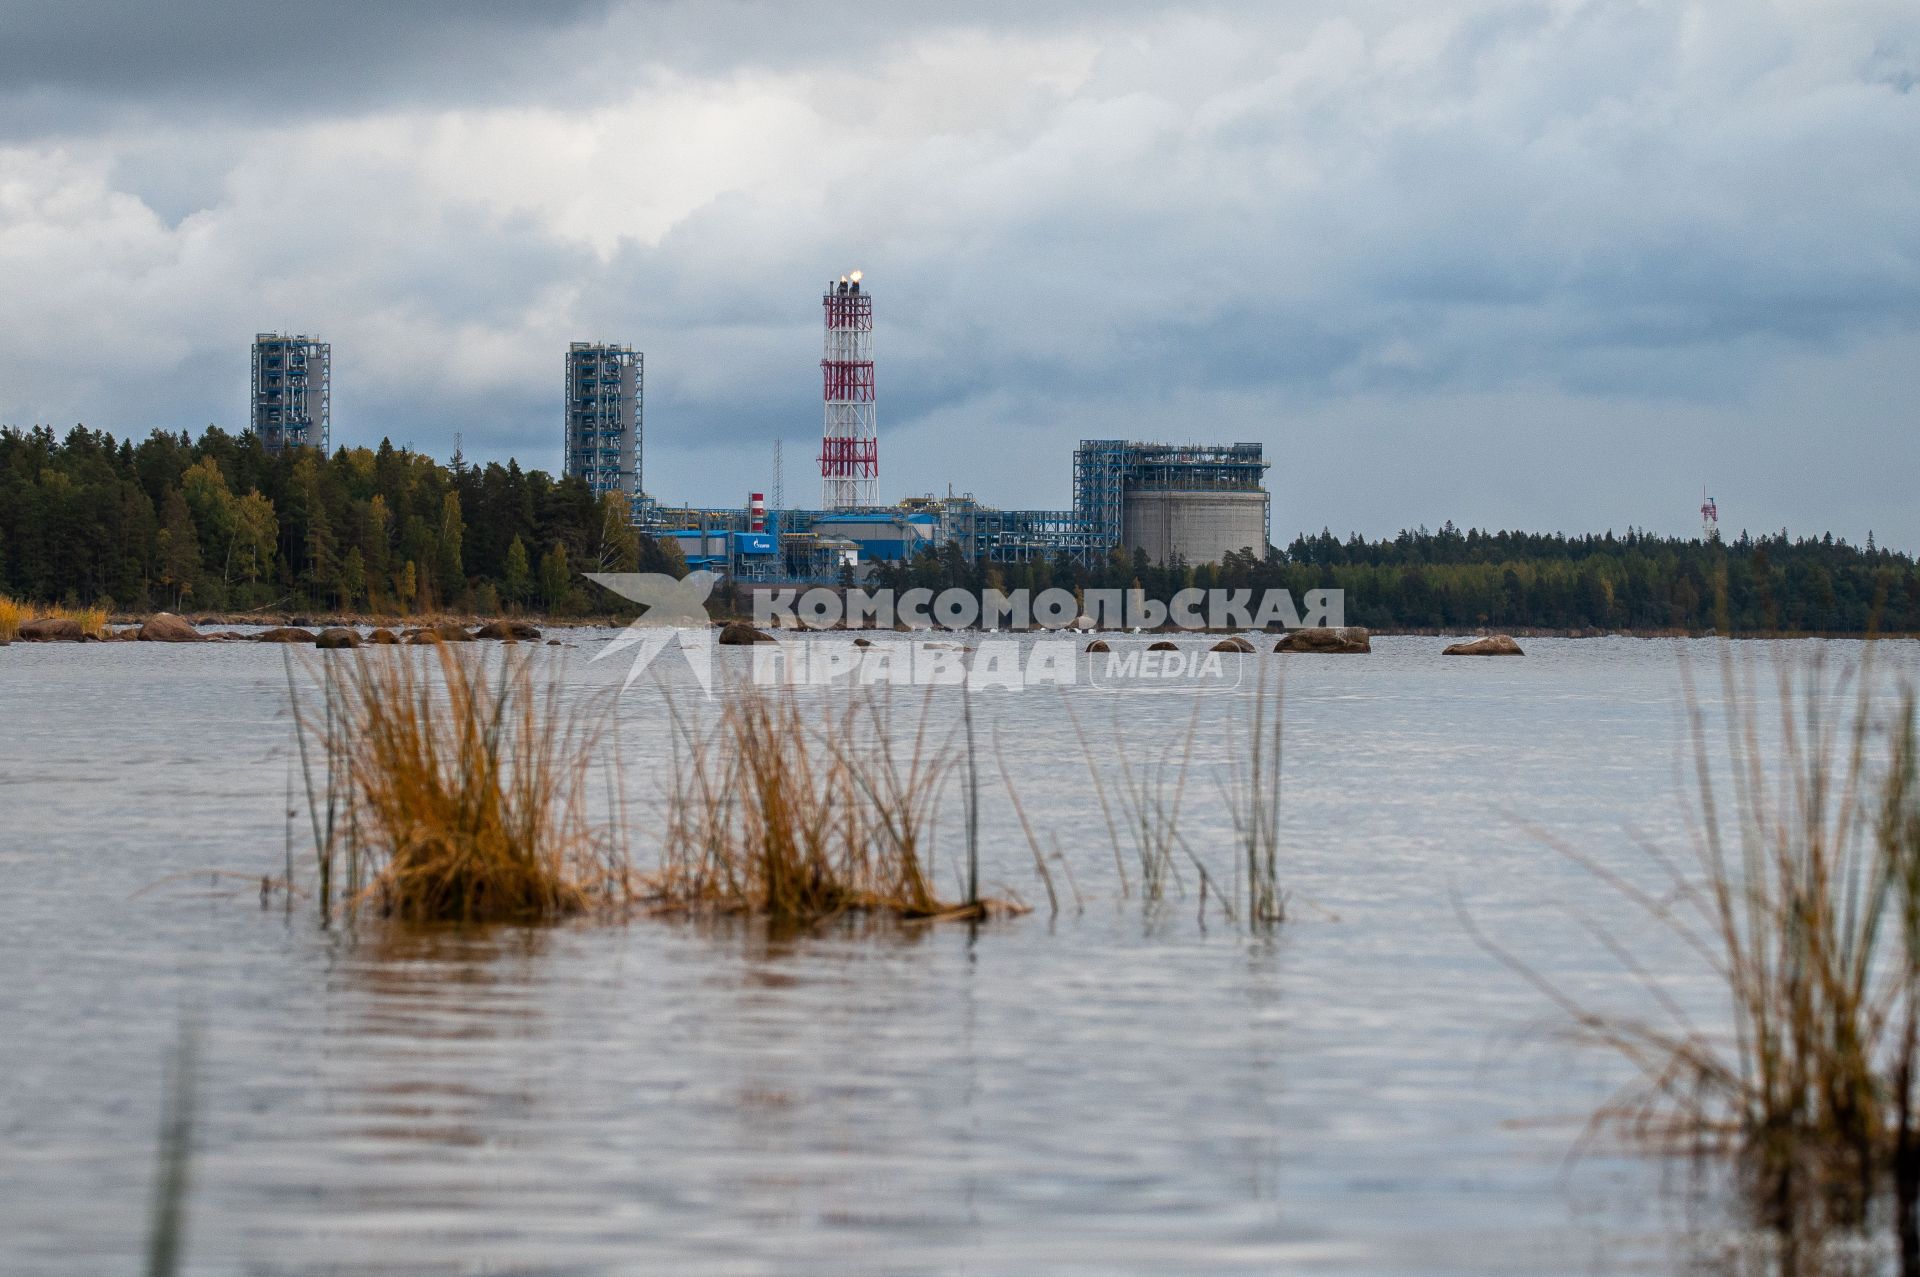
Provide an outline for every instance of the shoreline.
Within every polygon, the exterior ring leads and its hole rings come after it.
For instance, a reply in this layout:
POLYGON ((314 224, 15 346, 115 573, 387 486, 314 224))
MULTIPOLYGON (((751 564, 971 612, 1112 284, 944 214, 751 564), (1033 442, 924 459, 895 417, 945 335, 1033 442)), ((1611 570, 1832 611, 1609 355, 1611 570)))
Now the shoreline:
MULTIPOLYGON (((443 612, 400 614, 297 612, 195 612, 178 618, 201 632, 236 626, 318 630, 336 628, 362 631, 385 628, 399 633, 450 625, 469 628, 501 623, 532 625, 546 631, 625 627, 635 618, 631 615, 605 614, 559 617, 529 612, 491 617, 475 613, 443 612)), ((1866 641, 1917 639, 1920 633, 1898 632, 1873 634, 1847 631, 1778 631, 1726 634, 1713 630, 1576 627, 1399 627, 1379 628, 1352 626, 1379 638, 1415 637, 1441 639, 1469 639, 1502 635, 1520 639, 1574 639, 1631 638, 1646 640, 1724 638, 1734 641, 1784 641, 1814 639, 1866 641)), ((773 634, 887 633, 978 634, 978 629, 950 631, 934 627, 912 629, 902 626, 848 626, 843 622, 824 628, 769 626, 773 634)), ((1281 635, 1285 630, 1194 629, 1184 630, 1164 626, 1151 630, 1100 630, 1069 628, 1058 633, 1218 636, 1223 635, 1281 635)), ((129 628, 136 629, 159 613, 117 612, 106 616, 110 639, 129 628)), ((716 613, 708 621, 714 629, 752 621, 716 613)))

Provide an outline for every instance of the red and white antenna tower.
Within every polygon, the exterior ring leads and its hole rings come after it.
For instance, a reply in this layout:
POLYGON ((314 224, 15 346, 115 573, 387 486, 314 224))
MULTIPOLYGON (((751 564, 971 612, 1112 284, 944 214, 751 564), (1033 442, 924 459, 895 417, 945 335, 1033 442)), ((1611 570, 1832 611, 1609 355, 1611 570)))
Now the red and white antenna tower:
POLYGON ((878 469, 874 365, 872 351, 873 322, 872 297, 861 289, 861 272, 855 271, 830 284, 823 300, 825 327, 823 370, 825 413, 820 463, 823 486, 823 507, 832 511, 876 506, 878 469))
POLYGON ((1702 539, 1709 542, 1719 540, 1720 536, 1717 519, 1717 505, 1713 498, 1707 494, 1703 485, 1703 500, 1700 510, 1702 521, 1702 539))

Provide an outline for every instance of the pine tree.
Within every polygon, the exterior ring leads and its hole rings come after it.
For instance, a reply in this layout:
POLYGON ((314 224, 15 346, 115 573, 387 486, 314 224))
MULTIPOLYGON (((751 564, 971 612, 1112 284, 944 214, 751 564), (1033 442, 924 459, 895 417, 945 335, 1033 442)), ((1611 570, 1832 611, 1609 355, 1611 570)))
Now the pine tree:
POLYGON ((540 579, 542 597, 547 609, 558 611, 571 586, 572 575, 564 544, 557 542, 542 558, 540 565, 540 579))
POLYGON ((343 601, 350 609, 363 599, 366 590, 367 578, 365 560, 358 545, 348 550, 342 565, 341 582, 343 601))
POLYGON ((515 534, 508 548, 505 559, 503 585, 506 599, 511 605, 519 606, 525 603, 531 582, 529 561, 524 542, 515 534))
POLYGON ((456 492, 448 491, 443 499, 437 539, 437 581, 441 597, 449 602, 458 598, 465 592, 466 579, 463 564, 464 524, 459 496, 456 492))
POLYGON ((160 582, 170 593, 174 606, 179 607, 187 597, 191 596, 203 570, 198 535, 185 499, 178 488, 168 488, 163 504, 161 529, 158 536, 160 582))

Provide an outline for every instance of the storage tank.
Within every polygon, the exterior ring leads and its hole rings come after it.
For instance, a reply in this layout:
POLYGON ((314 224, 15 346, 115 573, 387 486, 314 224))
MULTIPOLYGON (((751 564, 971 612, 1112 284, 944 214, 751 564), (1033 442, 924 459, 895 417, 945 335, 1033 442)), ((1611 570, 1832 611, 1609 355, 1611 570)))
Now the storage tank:
POLYGON ((1263 558, 1266 551, 1266 516, 1268 495, 1263 491, 1209 489, 1205 490, 1134 490, 1124 494, 1123 545, 1127 550, 1144 549, 1155 563, 1164 563, 1177 556, 1189 564, 1220 562, 1227 553, 1250 548, 1263 558))

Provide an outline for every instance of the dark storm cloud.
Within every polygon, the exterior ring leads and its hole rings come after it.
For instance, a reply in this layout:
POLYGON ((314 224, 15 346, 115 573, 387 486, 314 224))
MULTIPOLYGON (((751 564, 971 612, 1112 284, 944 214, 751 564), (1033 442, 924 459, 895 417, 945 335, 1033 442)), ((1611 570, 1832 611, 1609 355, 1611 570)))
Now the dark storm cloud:
POLYGON ((293 111, 336 110, 378 101, 483 100, 503 90, 522 91, 521 76, 540 65, 561 35, 585 29, 606 14, 611 0, 340 0, 299 5, 262 4, 252 0, 197 0, 160 4, 139 0, 12 0, 0 9, 0 102, 10 119, 5 134, 66 133, 132 106, 147 115, 185 109, 233 110, 265 119, 293 111))
POLYGON ((1839 476, 1920 465, 1886 370, 1920 351, 1919 13, 1877 0, 1747 10, 1685 0, 1384 0, 1378 4, 856 6, 723 3, 176 5, 162 23, 130 3, 71 12, 37 1, 0 11, 0 273, 28 304, 0 317, 0 420, 82 416, 125 429, 238 418, 246 335, 262 326, 317 328, 336 343, 338 437, 397 440, 553 465, 559 353, 572 338, 625 340, 648 351, 648 478, 676 497, 731 499, 780 437, 802 459, 818 431, 818 290, 831 273, 863 267, 879 299, 883 453, 892 492, 958 485, 1004 503, 1063 503, 1068 451, 1081 434, 1264 439, 1288 473, 1318 468, 1276 506, 1276 528, 1520 519, 1574 527, 1650 523, 1648 473, 1681 474, 1680 496, 1724 469, 1782 521, 1920 529, 1907 499, 1839 476), (1825 455, 1798 448, 1810 417, 1834 440, 1825 455), (72 356, 98 339, 122 353, 112 367, 72 356), (1514 496, 1554 489, 1554 516, 1514 496))

